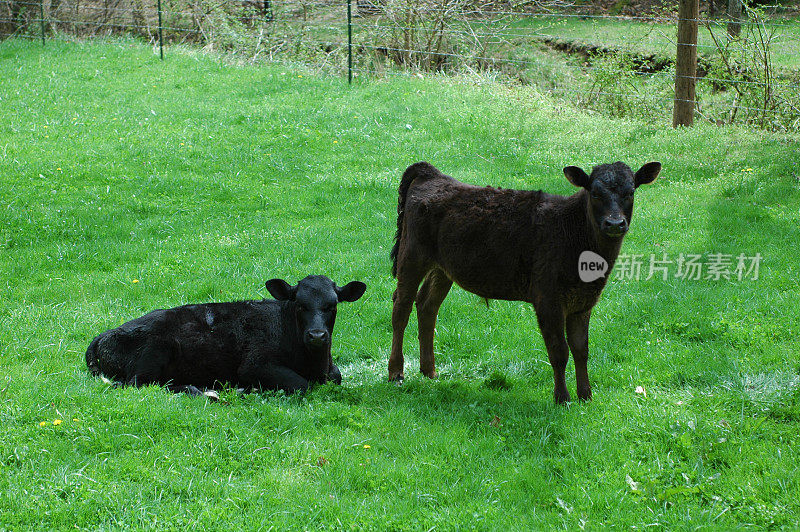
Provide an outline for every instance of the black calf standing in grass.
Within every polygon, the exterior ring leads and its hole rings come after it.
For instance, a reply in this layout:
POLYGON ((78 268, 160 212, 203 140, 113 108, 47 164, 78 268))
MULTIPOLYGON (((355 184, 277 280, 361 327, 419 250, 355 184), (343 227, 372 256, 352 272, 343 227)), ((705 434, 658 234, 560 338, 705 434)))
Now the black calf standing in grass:
POLYGON ((97 336, 86 351, 86 363, 93 374, 100 374, 129 385, 162 384, 174 391, 201 394, 200 388, 212 388, 225 383, 242 387, 293 392, 306 390, 312 382, 323 383, 329 380, 341 384, 341 373, 332 361, 331 340, 338 302, 358 300, 366 290, 365 283, 354 281, 340 288, 325 276, 307 276, 294 287, 279 278, 267 281, 266 288, 275 299, 187 305, 165 310, 156 310, 97 336))
POLYGON ((548 194, 541 191, 508 190, 464 184, 442 173, 430 164, 422 162, 410 166, 403 175, 399 189, 398 226, 395 245, 392 251, 393 273, 397 280, 392 316, 393 338, 388 368, 390 380, 402 380, 404 375, 403 338, 413 304, 416 300, 419 334, 421 372, 428 377, 436 377, 433 342, 437 314, 454 281, 466 290, 488 299, 523 301, 533 304, 554 374, 554 399, 560 403, 571 400, 565 381, 565 371, 570 349, 574 357, 578 399, 591 399, 591 389, 587 371, 589 322, 591 313, 607 281, 607 274, 590 282, 583 282, 579 275, 579 257, 585 250, 598 254, 607 264, 610 271, 618 255, 632 216, 634 191, 638 186, 653 182, 662 168, 659 162, 647 163, 635 172, 621 162, 596 166, 590 176, 574 165, 563 169, 566 179, 582 190, 569 197, 548 194))

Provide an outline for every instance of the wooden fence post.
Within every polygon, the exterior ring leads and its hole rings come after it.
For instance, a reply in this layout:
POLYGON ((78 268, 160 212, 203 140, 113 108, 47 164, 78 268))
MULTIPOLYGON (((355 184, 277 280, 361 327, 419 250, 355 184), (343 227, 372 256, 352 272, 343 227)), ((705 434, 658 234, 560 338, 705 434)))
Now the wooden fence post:
POLYGON ((699 11, 699 0, 679 0, 678 38, 676 62, 675 95, 673 113, 673 127, 693 125, 696 95, 697 47, 699 11))
POLYGON ((727 32, 731 39, 736 39, 739 37, 741 30, 742 0, 728 0, 728 13, 729 21, 727 25, 727 32))
POLYGON ((40 11, 40 29, 42 45, 45 46, 45 29, 44 10, 43 6, 44 4, 44 0, 40 0, 40 5, 39 3, 40 11))

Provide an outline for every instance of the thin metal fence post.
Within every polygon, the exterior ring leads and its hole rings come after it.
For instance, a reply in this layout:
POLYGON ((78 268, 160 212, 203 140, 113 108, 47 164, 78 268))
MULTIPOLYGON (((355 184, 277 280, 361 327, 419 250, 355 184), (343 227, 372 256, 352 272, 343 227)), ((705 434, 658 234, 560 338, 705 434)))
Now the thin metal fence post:
POLYGON ((347 14, 348 36, 348 84, 352 84, 353 70, 352 40, 352 0, 347 0, 347 14))
POLYGON ((162 11, 161 0, 157 0, 158 18, 158 28, 159 40, 160 58, 163 62, 164 59, 163 44, 163 34, 162 15, 162 11))
POLYGON ((41 35, 42 45, 45 46, 45 32, 44 15, 44 11, 43 6, 44 0, 40 0, 40 29, 41 35))

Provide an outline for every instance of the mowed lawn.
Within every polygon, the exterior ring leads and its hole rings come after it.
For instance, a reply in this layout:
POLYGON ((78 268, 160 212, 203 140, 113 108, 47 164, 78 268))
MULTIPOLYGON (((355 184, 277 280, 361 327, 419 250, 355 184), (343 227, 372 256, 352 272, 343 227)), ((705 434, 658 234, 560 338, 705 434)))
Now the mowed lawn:
MULTIPOLYGON (((188 50, 170 49, 163 64, 149 47, 126 42, 76 44, 5 41, 0 50, 0 529, 203 529, 507 530, 651 527, 665 529, 796 528, 800 522, 800 308, 800 164, 798 139, 703 125, 677 132, 664 123, 642 123, 586 115, 534 93, 477 80, 396 78, 347 84, 302 67, 245 65, 188 50), (612 279, 595 310, 589 340, 594 401, 557 407, 552 400, 552 375, 532 309, 523 303, 481 300, 455 287, 440 312, 436 343, 439 379, 419 376, 415 315, 406 334, 406 383, 386 383, 393 281, 388 256, 396 226, 397 184, 406 165, 425 159, 465 182, 573 193, 561 170, 566 165, 590 166, 621 159, 636 168, 652 159, 663 163, 662 177, 637 191, 634 219, 622 253, 643 256, 642 273, 612 279), (223 393, 219 403, 168 393, 158 387, 114 389, 86 373, 83 352, 94 335, 153 309, 189 303, 266 297, 263 281, 280 276, 292 283, 309 274, 327 274, 340 284, 359 279, 369 286, 362 301, 340 305, 333 354, 342 369, 344 386, 324 385, 303 396, 223 393), (760 257, 758 274, 694 280, 678 274, 678 258, 696 254, 707 269, 712 255, 760 257), (666 263, 668 277, 648 276, 650 255, 666 263)), ((573 364, 568 365, 568 385, 574 396, 573 364)))

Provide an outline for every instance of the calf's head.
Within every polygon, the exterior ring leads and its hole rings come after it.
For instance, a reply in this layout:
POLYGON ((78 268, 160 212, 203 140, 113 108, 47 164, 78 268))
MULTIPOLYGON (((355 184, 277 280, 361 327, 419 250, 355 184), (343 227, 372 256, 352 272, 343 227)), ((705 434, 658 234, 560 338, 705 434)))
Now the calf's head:
POLYGON ((275 299, 282 301, 290 301, 294 303, 293 308, 298 331, 305 346, 311 351, 321 351, 329 349, 331 342, 331 335, 335 322, 337 303, 344 301, 352 302, 358 300, 364 293, 367 287, 364 283, 356 281, 351 282, 343 287, 339 287, 327 277, 318 275, 305 277, 297 285, 292 286, 282 279, 273 279, 266 282, 266 288, 275 299))
POLYGON ((633 210, 634 190, 639 186, 653 182, 660 172, 661 166, 660 162, 649 162, 634 173, 629 166, 621 162, 595 166, 589 176, 578 166, 569 166, 563 169, 566 178, 574 185, 586 189, 588 193, 589 214, 594 226, 607 237, 621 238, 628 230, 633 210))

